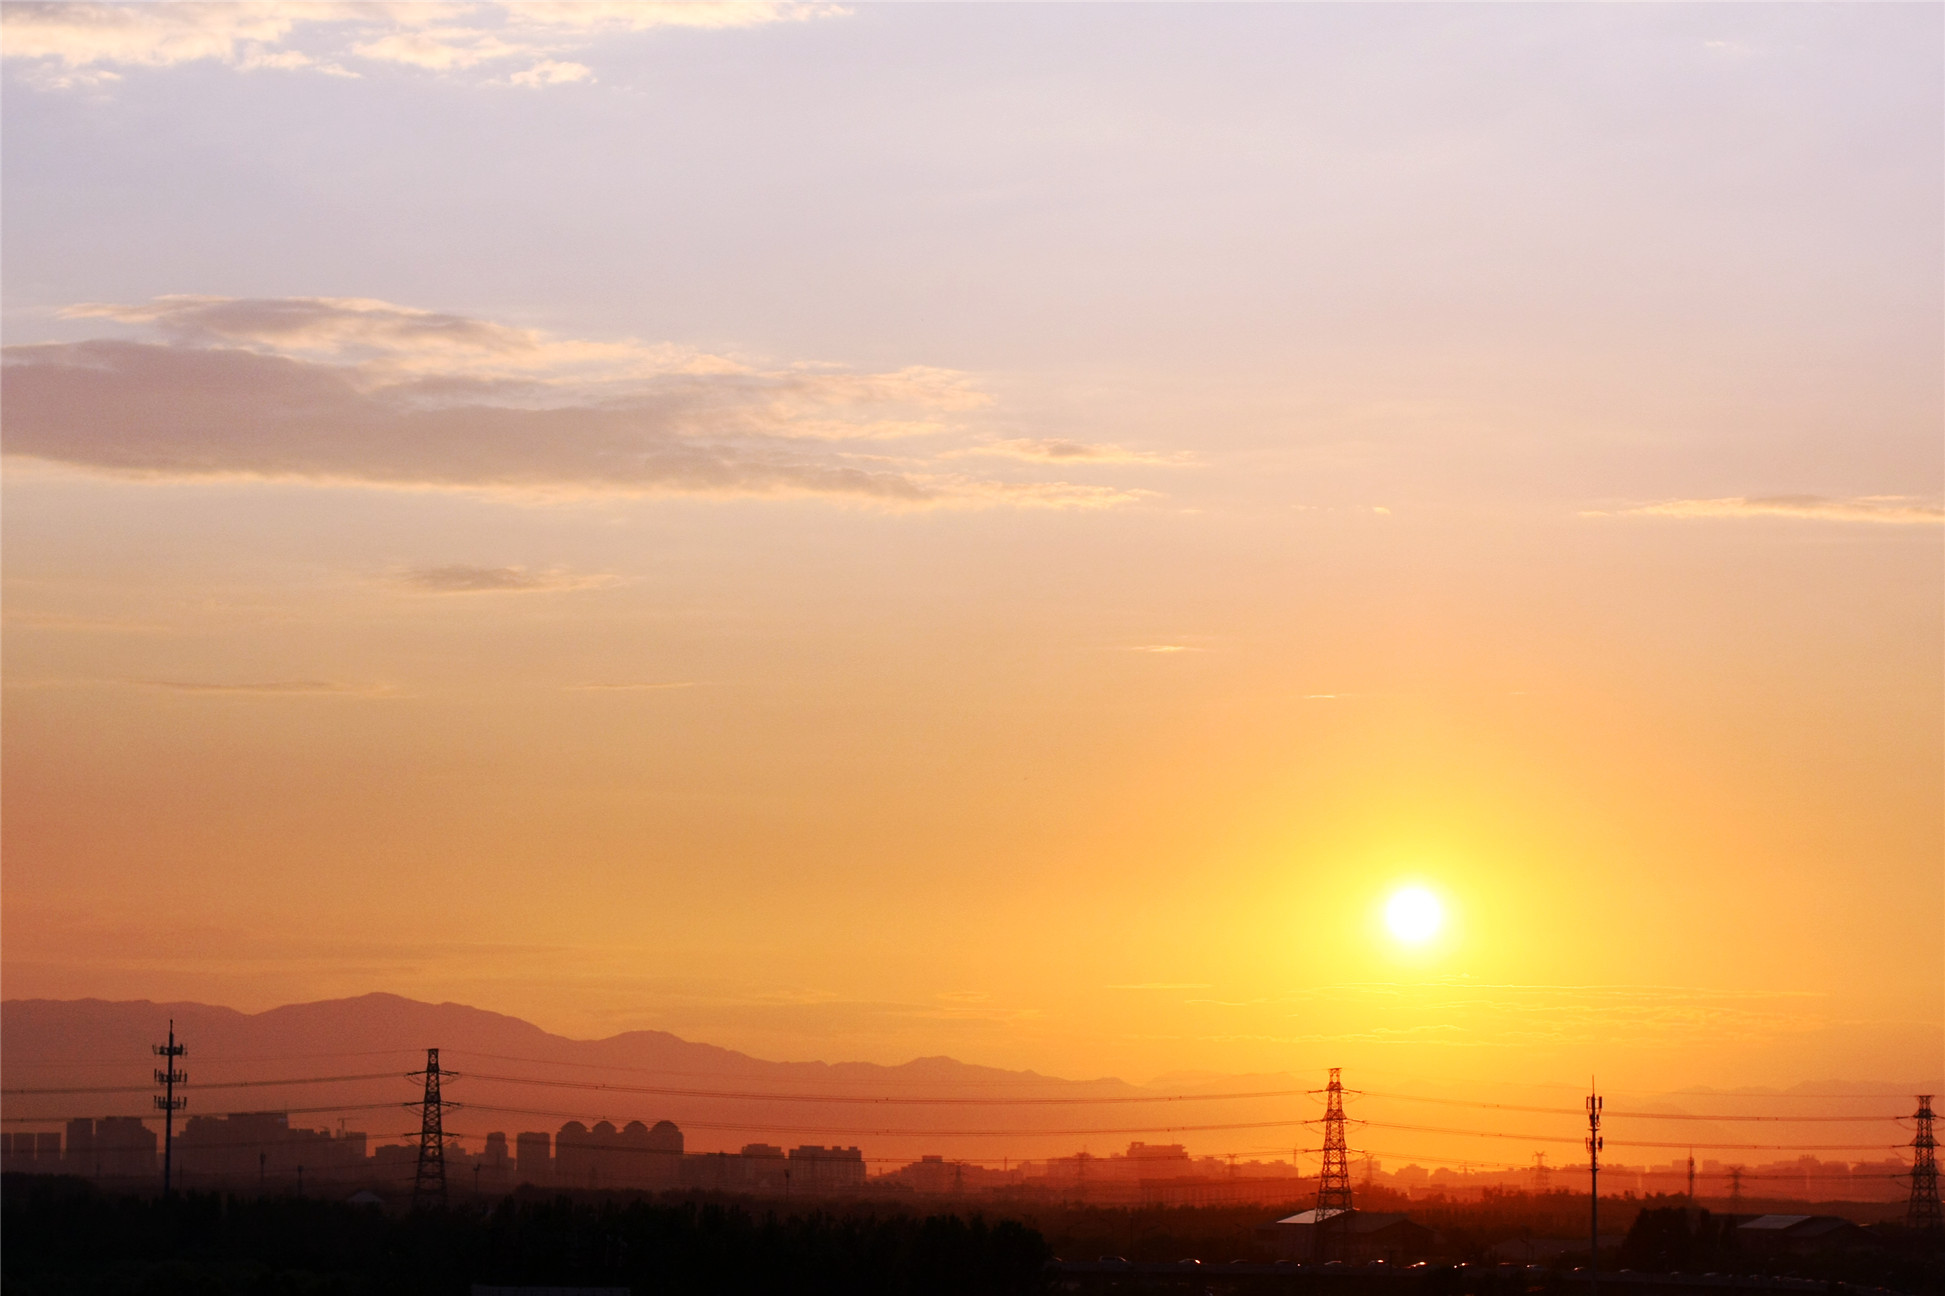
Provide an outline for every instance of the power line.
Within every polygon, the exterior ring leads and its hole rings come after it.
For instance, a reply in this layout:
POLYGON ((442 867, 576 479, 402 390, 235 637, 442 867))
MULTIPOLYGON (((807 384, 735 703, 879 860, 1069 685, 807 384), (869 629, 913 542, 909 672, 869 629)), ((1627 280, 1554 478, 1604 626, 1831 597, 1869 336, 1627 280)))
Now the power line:
MULTIPOLYGON (((1615 1147, 1727 1150, 1826 1151, 1894 1149, 1902 1145, 1859 1144, 1836 1145, 1822 1144, 1766 1144, 1663 1142, 1628 1140, 1615 1140, 1615 1147)), ((1362 1120, 1356 1123, 1366 1127, 1410 1132, 1546 1143, 1579 1143, 1581 1138, 1563 1136, 1432 1127, 1362 1120)))
MULTIPOLYGON (((1028 1138, 1222 1131, 1301 1127, 1309 1122, 1294 1120, 1234 1123, 1102 1128, 1033 1130, 1010 1129, 988 1130, 866 1129, 853 1127, 776 1125, 754 1120, 739 1122, 685 1122, 684 1129, 832 1135, 858 1137, 942 1138, 953 1137, 1001 1137, 1028 1138)), ((587 1118, 588 1113, 533 1109, 467 1102, 467 1110, 579 1120, 587 1118)))
MULTIPOLYGON (((284 1079, 201 1082, 194 1087, 199 1092, 204 1090, 286 1086, 375 1080, 400 1078, 403 1073, 385 1072, 347 1075, 306 1077, 284 1079)), ((0 1095, 9 1096, 125 1093, 146 1092, 154 1086, 98 1086, 88 1087, 14 1088, 0 1089, 0 1095)))
MULTIPOLYGON (((734 1122, 687 1121, 684 1128, 719 1131, 742 1131, 885 1137, 1014 1137, 1027 1139, 1105 1135, 1201 1132, 1302 1127, 1316 1122, 1305 1120, 1183 1124, 1135 1127, 955 1130, 911 1129, 868 1129, 842 1125, 828 1126, 777 1125, 754 1119, 734 1122)), ((1642 1149, 1756 1150, 1785 1151, 1897 1151, 1904 1144, 1771 1144, 1667 1142, 1615 1140, 1613 1146, 1642 1149)), ((1576 1137, 1422 1126, 1361 1120, 1350 1122, 1368 1128, 1441 1135, 1545 1143, 1576 1143, 1576 1137)), ((276 1108, 285 1115, 294 1115, 420 1107, 418 1102, 382 1102, 276 1108)), ((598 1113, 529 1108, 468 1102, 469 1110, 564 1119, 608 1118, 598 1113)), ((76 1116, 0 1116, 7 1124, 53 1124, 76 1116)))
MULTIPOLYGON (((721 1079, 721 1072, 633 1066, 619 1063, 574 1062, 557 1059, 492 1053, 465 1049, 446 1049, 447 1054, 579 1069, 608 1070, 645 1074, 721 1079)), ((1088 1083, 1050 1078, 974 1079, 896 1076, 894 1082, 902 1086, 948 1085, 956 1088, 1005 1087, 1023 1087, 1088 1083)), ((854 1082, 838 1077, 824 1078, 796 1076, 789 1079, 792 1084, 813 1083, 845 1084, 854 1082)), ((898 1068, 881 1068, 889 1072, 898 1068)))
MULTIPOLYGON (((1902 1119, 1896 1114, 1865 1116, 1772 1116, 1768 1115, 1664 1113, 1635 1111, 1616 1111, 1605 1115, 1627 1119, 1779 1122, 1792 1123, 1831 1122, 1865 1123, 1902 1119)), ((1469 1108, 1573 1116, 1581 1116, 1582 1112, 1572 1109, 1493 1103, 1373 1091, 1361 1091, 1367 1097, 1469 1108)))
MULTIPOLYGON (((533 1086, 670 1097, 690 1097, 722 1100, 883 1105, 944 1106, 1078 1106, 1274 1099, 1304 1096, 1313 1092, 1299 1089, 1153 1095, 1108 1095, 1085 1097, 1006 1097, 984 1098, 786 1093, 633 1085, 468 1072, 468 1079, 533 1086)), ((1864 1116, 1786 1116, 1618 1111, 1607 1115, 1621 1118, 1657 1121, 1726 1121, 1780 1123, 1858 1123, 1895 1122, 1906 1118, 1896 1114, 1864 1116)), ((1366 1097, 1486 1110, 1578 1116, 1574 1109, 1480 1102, 1377 1091, 1359 1091, 1366 1097)), ((260 1080, 204 1082, 194 1086, 199 1090, 289 1086, 393 1079, 400 1073, 381 1072, 260 1080)), ((0 1090, 3 1096, 39 1096, 147 1092, 150 1086, 13 1087, 0 1090)))
POLYGON ((1003 1106, 1109 1105, 1280 1098, 1303 1095, 1304 1090, 1277 1090, 1203 1094, 1079 1097, 982 1098, 770 1093, 624 1085, 590 1081, 576 1081, 467 1072, 467 1079, 557 1088, 662 1096, 754 1101, 857 1104, 862 1105, 1003 1106))
MULTIPOLYGON (((343 1104, 297 1107, 277 1107, 274 1112, 285 1116, 374 1110, 395 1110, 401 1107, 416 1109, 420 1104, 413 1102, 380 1102, 376 1103, 343 1104)), ((129 1113, 89 1113, 86 1117, 74 1115, 16 1116, 0 1116, 0 1123, 13 1124, 56 1124, 75 1119, 129 1118, 129 1113)), ((137 1112, 132 1118, 143 1119, 137 1112)))

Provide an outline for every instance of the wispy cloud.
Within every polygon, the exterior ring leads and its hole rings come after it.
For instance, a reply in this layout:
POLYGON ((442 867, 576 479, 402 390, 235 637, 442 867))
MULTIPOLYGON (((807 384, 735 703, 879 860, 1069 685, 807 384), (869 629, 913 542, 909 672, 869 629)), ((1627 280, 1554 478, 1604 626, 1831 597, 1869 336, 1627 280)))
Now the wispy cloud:
POLYGON ((1587 516, 1649 516, 1687 518, 1785 518, 1815 521, 1904 525, 1945 525, 1945 507, 1909 496, 1875 496, 1831 497, 1812 495, 1783 495, 1777 496, 1670 500, 1611 511, 1588 511, 1587 516))
POLYGON ((866 447, 890 437, 965 438, 960 420, 991 400, 969 374, 925 365, 873 373, 820 364, 763 365, 668 344, 564 338, 502 323, 368 299, 235 299, 176 296, 137 305, 87 304, 68 313, 135 329, 135 336, 13 347, 4 352, 9 454, 137 476, 274 478, 424 488, 494 489, 546 493, 681 493, 720 496, 821 496, 895 507, 1102 508, 1138 501, 1149 492, 1059 481, 985 480, 928 459, 888 461, 866 447))
POLYGON ((615 577, 604 574, 575 573, 559 569, 536 570, 520 567, 486 567, 460 564, 409 569, 396 576, 396 583, 416 591, 435 594, 526 593, 584 589, 615 583, 615 577))
POLYGON ((692 688, 696 686, 694 681, 645 681, 641 682, 592 682, 563 686, 569 691, 609 692, 614 691, 662 691, 692 688))
POLYGON ((383 685, 357 685, 325 680, 301 680, 222 682, 192 681, 157 679, 130 679, 123 682, 134 686, 190 694, 294 696, 321 695, 370 697, 383 695, 392 691, 383 685))
POLYGON ((1152 654, 1173 654, 1205 651, 1200 648, 1186 645, 1167 643, 1158 644, 1130 645, 1124 651, 1152 654))
POLYGON ((555 0, 545 3, 281 3, 268 0, 238 0, 228 3, 10 3, 0 10, 0 55, 26 66, 36 84, 55 89, 102 85, 121 78, 118 70, 213 62, 244 71, 279 69, 349 75, 390 65, 441 76, 475 75, 479 83, 534 88, 590 80, 592 69, 564 57, 590 49, 604 39, 661 28, 731 29, 838 16, 848 11, 837 5, 771 3, 760 0, 678 3, 610 3, 555 0))
MULTIPOLYGON (((62 318, 103 320, 144 327, 173 345, 238 348, 262 354, 353 365, 364 386, 378 386, 434 377, 548 385, 625 382, 684 374, 747 374, 753 370, 738 361, 674 345, 559 338, 534 329, 366 298, 239 298, 178 294, 139 303, 80 303, 59 311, 62 318)), ((880 393, 890 389, 905 375, 881 376, 880 393)), ((920 386, 938 386, 932 371, 923 371, 920 386)))
POLYGON ((1066 464, 1104 463, 1178 466, 1195 463, 1196 457, 1190 452, 1165 453, 1130 449, 1109 443, 1088 443, 1059 438, 1013 438, 984 442, 952 452, 955 457, 980 456, 1009 458, 1028 462, 1066 464))

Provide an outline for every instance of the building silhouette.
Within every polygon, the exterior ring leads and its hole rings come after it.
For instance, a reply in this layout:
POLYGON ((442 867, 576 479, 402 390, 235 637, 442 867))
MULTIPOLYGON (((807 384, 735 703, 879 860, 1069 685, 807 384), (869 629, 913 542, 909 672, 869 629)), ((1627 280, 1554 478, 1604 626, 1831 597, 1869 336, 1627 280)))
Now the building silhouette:
POLYGON ((100 1180, 150 1178, 156 1173, 158 1140, 156 1133, 136 1117, 105 1117, 96 1119, 80 1118, 68 1121, 66 1128, 67 1150, 64 1160, 67 1173, 100 1180))
POLYGON ((793 1149, 789 1155, 788 1191, 814 1194, 839 1192, 863 1188, 866 1178, 866 1168, 860 1151, 856 1146, 848 1147, 805 1145, 793 1149))
POLYGON ((550 1136, 543 1132, 521 1132, 515 1138, 515 1177, 520 1182, 538 1185, 546 1185, 552 1183, 552 1160, 550 1136))

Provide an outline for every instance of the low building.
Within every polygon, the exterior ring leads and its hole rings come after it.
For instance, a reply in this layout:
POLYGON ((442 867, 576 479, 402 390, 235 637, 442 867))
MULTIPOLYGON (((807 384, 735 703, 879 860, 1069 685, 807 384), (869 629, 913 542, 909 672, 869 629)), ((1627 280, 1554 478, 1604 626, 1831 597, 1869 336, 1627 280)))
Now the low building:
POLYGON ((1855 1223, 1837 1216, 1773 1214, 1755 1217, 1737 1225, 1733 1233, 1739 1247, 1752 1255, 1812 1255, 1862 1244, 1870 1241, 1870 1235, 1855 1223))
POLYGON ((633 1120, 620 1130, 604 1119, 589 1129, 577 1121, 568 1121, 555 1136, 552 1181, 560 1187, 607 1189, 620 1188, 646 1189, 673 1188, 682 1182, 683 1134, 674 1123, 663 1119, 652 1126, 633 1120))
POLYGON ((708 1191, 763 1194, 781 1194, 787 1190, 790 1162, 783 1148, 773 1145, 755 1143, 746 1145, 737 1153, 711 1153, 685 1156, 680 1164, 682 1186, 708 1191))
POLYGON ((1130 1143, 1125 1158, 1129 1170, 1138 1179, 1184 1178, 1194 1173, 1193 1166, 1183 1144, 1153 1145, 1137 1141, 1130 1143))
POLYGON ((865 1164, 858 1147, 803 1145, 792 1150, 789 1155, 789 1190, 794 1192, 825 1193, 849 1191, 863 1188, 866 1176, 865 1164))
POLYGON ((138 1117, 105 1117, 100 1119, 78 1118, 67 1122, 67 1167, 69 1173, 93 1179, 147 1179, 157 1174, 158 1135, 138 1117))
POLYGON ((1433 1231, 1400 1213, 1312 1209, 1274 1221, 1263 1229, 1281 1257, 1303 1261, 1324 1258, 1354 1262, 1384 1261, 1388 1263, 1411 1262, 1431 1255, 1434 1239, 1433 1231))
POLYGON ((362 1176, 366 1162, 366 1134, 352 1131, 335 1137, 327 1131, 291 1127, 286 1112, 270 1111, 190 1117, 175 1136, 173 1154, 178 1183, 190 1187, 250 1187, 284 1190, 300 1185, 307 1174, 314 1185, 348 1181, 362 1176))
POLYGON ((58 1132, 24 1132, 0 1134, 0 1168, 9 1173, 60 1174, 66 1169, 62 1153, 62 1135, 58 1132))

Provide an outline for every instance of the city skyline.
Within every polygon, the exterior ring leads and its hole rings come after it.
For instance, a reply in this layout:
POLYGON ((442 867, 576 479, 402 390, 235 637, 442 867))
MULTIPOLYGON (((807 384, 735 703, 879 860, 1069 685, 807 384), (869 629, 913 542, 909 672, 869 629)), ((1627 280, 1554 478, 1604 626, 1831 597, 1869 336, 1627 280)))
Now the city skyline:
MULTIPOLYGON (((447 1096, 459 1104, 445 1119, 446 1134, 474 1153, 492 1132, 524 1138, 533 1130, 501 1127, 548 1116, 579 1141, 626 1146, 615 1131, 637 1127, 645 1146, 708 1156, 828 1142, 862 1147, 872 1175, 931 1155, 1050 1180, 1092 1181, 1075 1156, 1101 1162, 1092 1178, 1111 1183, 1124 1144, 1167 1155, 1242 1166, 1250 1175, 1316 1176, 1321 1075, 1201 1076, 1145 1085, 1001 1071, 934 1057, 895 1066, 773 1062, 649 1031, 590 1041, 553 1036, 519 1020, 464 1007, 369 996, 244 1016, 198 1004, 3 1002, 0 1017, 10 1048, 0 1059, 9 1129, 55 1131, 83 1114, 125 1121, 150 1108, 149 1029, 166 1011, 189 1073, 178 1131, 244 1103, 290 1114, 275 1119, 357 1124, 372 1144, 416 1148, 417 1131, 363 1114, 401 1108, 420 1090, 425 1039, 438 1039, 447 1096), (670 1130, 674 1143, 653 1143, 650 1128, 670 1130)), ((1901 1194, 1916 1095, 1884 1082, 1732 1091, 1603 1089, 1610 1102, 1604 1175, 1610 1191, 1667 1191, 1669 1167, 1694 1156, 1701 1190, 1728 1196, 1734 1170, 1754 1193, 1768 1185, 1786 1197, 1820 1186, 1846 1188, 1861 1200, 1888 1200, 1901 1194)), ((1345 1083, 1354 1126, 1352 1162, 1388 1189, 1452 1193, 1495 1187, 1530 1188, 1538 1163, 1568 1191, 1586 1171, 1578 1090, 1529 1077, 1508 1077, 1483 1097, 1447 1080, 1352 1072, 1345 1083)))

